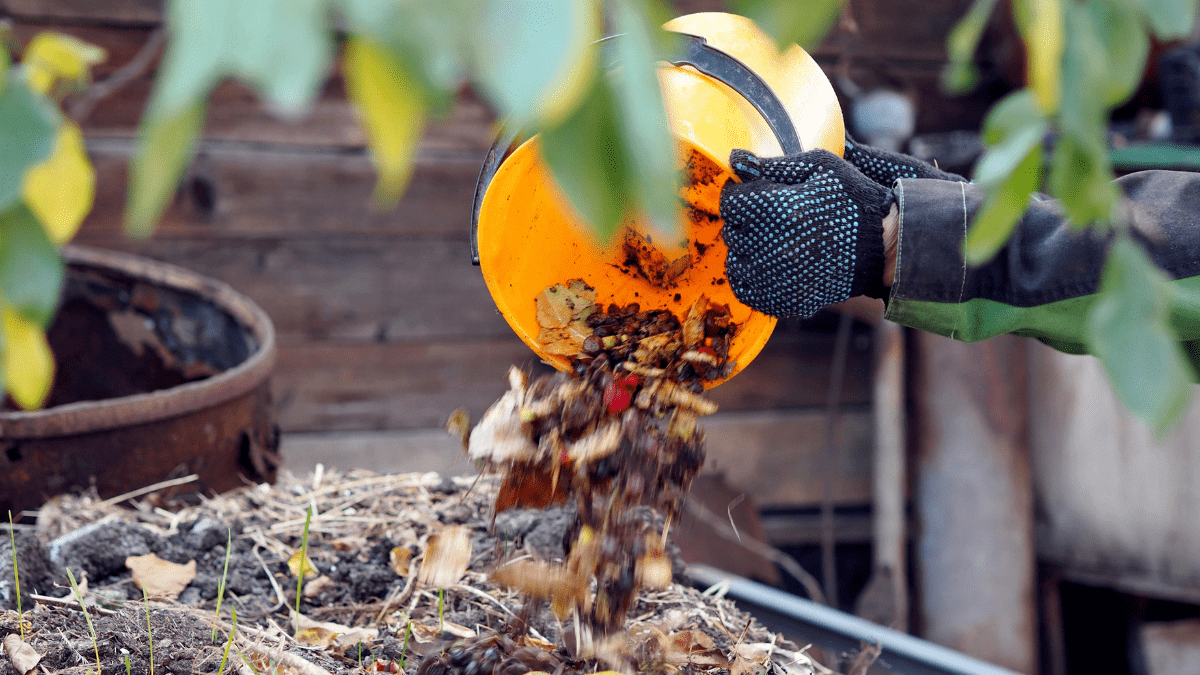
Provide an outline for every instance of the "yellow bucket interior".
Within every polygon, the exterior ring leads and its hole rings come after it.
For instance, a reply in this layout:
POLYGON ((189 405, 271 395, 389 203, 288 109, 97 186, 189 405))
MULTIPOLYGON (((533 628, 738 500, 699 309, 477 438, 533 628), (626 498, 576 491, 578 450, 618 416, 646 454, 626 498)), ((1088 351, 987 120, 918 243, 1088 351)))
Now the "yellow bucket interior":
MULTIPOLYGON (((719 197, 722 186, 732 177, 727 161, 732 148, 743 148, 764 156, 780 155, 779 144, 761 116, 739 93, 690 67, 663 66, 658 70, 671 131, 678 140, 684 180, 679 193, 685 204, 679 242, 658 242, 646 237, 647 229, 635 220, 626 224, 642 236, 633 238, 620 230, 610 243, 599 242, 562 194, 542 159, 537 136, 523 143, 504 160, 487 188, 479 212, 477 239, 481 271, 496 305, 516 333, 545 361, 564 371, 570 367, 568 357, 546 353, 539 344, 535 297, 549 286, 580 278, 596 290, 598 306, 638 304, 641 310, 668 309, 681 318, 702 293, 715 305, 729 305, 731 320, 740 327, 729 345, 733 376, 753 360, 769 339, 777 319, 756 311, 735 299, 723 271, 727 251, 720 234, 719 197), (652 257, 671 270, 664 279, 647 260, 652 257), (634 255, 635 249, 657 249, 657 253, 634 255)), ((821 147, 841 155, 844 144, 844 124, 832 87, 809 55, 796 45, 780 54, 771 39, 745 18, 720 12, 682 16, 665 25, 667 29, 705 37, 709 44, 739 59, 768 83, 787 110, 805 149, 821 147)))

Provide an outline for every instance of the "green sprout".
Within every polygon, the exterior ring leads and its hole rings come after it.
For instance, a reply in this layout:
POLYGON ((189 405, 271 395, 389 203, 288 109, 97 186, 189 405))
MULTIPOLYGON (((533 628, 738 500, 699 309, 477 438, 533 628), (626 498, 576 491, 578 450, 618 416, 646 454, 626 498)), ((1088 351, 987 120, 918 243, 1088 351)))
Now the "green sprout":
POLYGON ((237 618, 236 607, 231 608, 232 616, 232 627, 222 657, 219 668, 218 675, 223 675, 224 670, 226 665, 231 646, 232 647, 237 625, 237 618))
POLYGON ((18 617, 18 621, 20 628, 20 636, 23 642, 25 640, 24 621, 21 603, 21 596, 19 578, 17 549, 15 541, 15 534, 11 510, 9 510, 8 515, 10 526, 10 539, 12 551, 15 588, 18 617))
POLYGON ((312 515, 312 504, 307 507, 302 539, 298 578, 297 583, 296 598, 295 621, 295 634, 299 636, 300 630, 300 610, 301 596, 305 569, 307 565, 307 550, 310 524, 312 515))
POLYGON ((148 602, 148 596, 144 587, 142 588, 146 615, 150 658, 150 674, 154 675, 154 660, 153 641, 150 622, 150 610, 148 602))
MULTIPOLYGON (((227 543, 224 562, 223 573, 218 585, 215 616, 219 620, 220 611, 226 586, 229 562, 231 555, 231 530, 227 529, 227 543)), ((214 626, 212 634, 212 640, 215 644, 217 637, 217 628, 214 626)))
POLYGON ((80 589, 69 567, 66 570, 72 589, 84 615, 93 644, 95 654, 97 675, 101 675, 100 657, 99 657, 97 636, 88 611, 82 597, 80 589))

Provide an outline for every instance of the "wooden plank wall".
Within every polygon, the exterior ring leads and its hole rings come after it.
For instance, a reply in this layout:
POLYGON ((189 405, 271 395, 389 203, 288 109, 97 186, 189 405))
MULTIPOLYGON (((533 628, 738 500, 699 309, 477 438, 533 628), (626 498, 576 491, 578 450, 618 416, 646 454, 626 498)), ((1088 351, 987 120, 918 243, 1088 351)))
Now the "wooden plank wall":
MULTIPOLYGON (((398 209, 381 213, 369 204, 374 175, 361 132, 335 71, 309 116, 290 124, 273 119, 247 87, 225 83, 212 94, 208 123, 196 158, 155 235, 147 241, 130 240, 119 229, 133 135, 152 84, 152 72, 139 76, 97 104, 82 121, 97 174, 97 203, 76 240, 80 243, 138 253, 184 266, 228 282, 260 304, 275 321, 281 357, 273 384, 279 422, 301 468, 318 460, 339 466, 338 452, 394 470, 431 464, 419 449, 432 441, 451 410, 464 405, 477 417, 503 390, 509 365, 539 366, 497 313, 477 270, 468 263, 468 225, 476 173, 491 139, 492 116, 477 100, 465 95, 447 117, 428 124, 411 185, 398 209)), ((725 468, 764 505, 812 504, 820 496, 815 454, 823 445, 823 415, 832 349, 832 325, 825 321, 784 324, 747 371, 713 393, 723 411, 712 421, 713 466, 725 468)), ((912 20, 913 3, 857 0, 853 5, 859 33, 833 35, 816 55, 829 68, 848 55, 856 79, 878 61, 859 57, 870 50, 923 92, 936 77, 948 20, 964 13, 968 0, 941 0, 920 5, 933 24, 912 20)), ((161 17, 160 0, 0 0, 0 13, 12 17, 17 39, 25 42, 40 30, 59 30, 105 48, 109 59, 94 70, 97 81, 108 78, 147 42, 161 17)), ((869 498, 870 332, 860 325, 853 344, 844 395, 837 498, 860 504, 869 498)), ((947 105, 922 106, 924 127, 946 126, 947 105)), ((681 12, 721 8, 718 1, 680 0, 681 12)), ((958 115, 974 124, 969 104, 958 115)))

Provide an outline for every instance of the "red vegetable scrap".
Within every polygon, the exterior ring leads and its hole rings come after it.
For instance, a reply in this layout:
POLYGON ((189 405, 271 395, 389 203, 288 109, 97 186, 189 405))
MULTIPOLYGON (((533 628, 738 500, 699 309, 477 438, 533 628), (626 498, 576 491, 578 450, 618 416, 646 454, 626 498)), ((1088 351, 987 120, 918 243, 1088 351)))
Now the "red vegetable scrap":
POLYGON ((716 412, 716 404, 702 395, 705 382, 726 377, 735 365, 728 359, 729 345, 739 326, 730 320, 728 305, 715 305, 701 295, 682 318, 665 309, 642 311, 638 305, 598 307, 595 290, 578 279, 549 287, 535 298, 541 333, 538 340, 548 352, 569 356, 573 371, 530 380, 516 367, 509 372, 510 390, 490 408, 468 437, 468 456, 504 476, 494 511, 520 507, 537 508, 574 499, 578 518, 563 563, 523 560, 501 565, 491 574, 494 581, 547 601, 563 619, 573 611, 597 638, 619 634, 638 589, 669 584, 670 572, 663 550, 666 532, 651 532, 638 507, 649 506, 665 514, 668 523, 677 516, 683 497, 704 460, 704 435, 696 426, 696 418, 716 412))

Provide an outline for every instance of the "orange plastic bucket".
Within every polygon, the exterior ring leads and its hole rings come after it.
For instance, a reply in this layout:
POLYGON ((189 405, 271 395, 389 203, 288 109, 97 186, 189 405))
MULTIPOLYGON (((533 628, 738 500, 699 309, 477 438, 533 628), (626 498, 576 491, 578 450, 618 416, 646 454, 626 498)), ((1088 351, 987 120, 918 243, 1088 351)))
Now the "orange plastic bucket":
MULTIPOLYGON (((676 18, 664 26, 669 30, 703 38, 707 49, 727 54, 735 69, 748 70, 774 94, 774 107, 753 104, 747 96, 690 65, 664 64, 658 69, 671 132, 679 140, 685 180, 680 195, 685 202, 682 244, 653 242, 666 263, 675 263, 668 281, 646 274, 644 266, 633 263, 626 237, 619 233, 607 246, 599 243, 566 200, 542 160, 536 136, 510 152, 486 185, 481 174, 474 239, 483 277, 497 306, 512 328, 542 359, 560 369, 569 369, 568 358, 543 352, 536 339, 539 332, 534 298, 547 287, 578 278, 596 289, 598 305, 638 303, 642 310, 665 308, 682 317, 702 293, 713 303, 729 305, 732 321, 741 326, 730 344, 730 358, 736 363, 730 377, 750 363, 767 342, 777 320, 738 302, 724 276, 726 250, 720 234, 719 197, 721 188, 732 175, 727 163, 731 149, 743 148, 765 157, 783 154, 779 133, 768 121, 773 109, 789 119, 802 149, 823 148, 840 155, 844 146, 844 122, 832 87, 812 58, 795 44, 780 54, 772 40, 745 17, 721 13, 701 13, 676 18)), ((647 230, 635 221, 630 228, 644 234, 647 230)), ((493 150, 503 156, 506 147, 493 150)))

